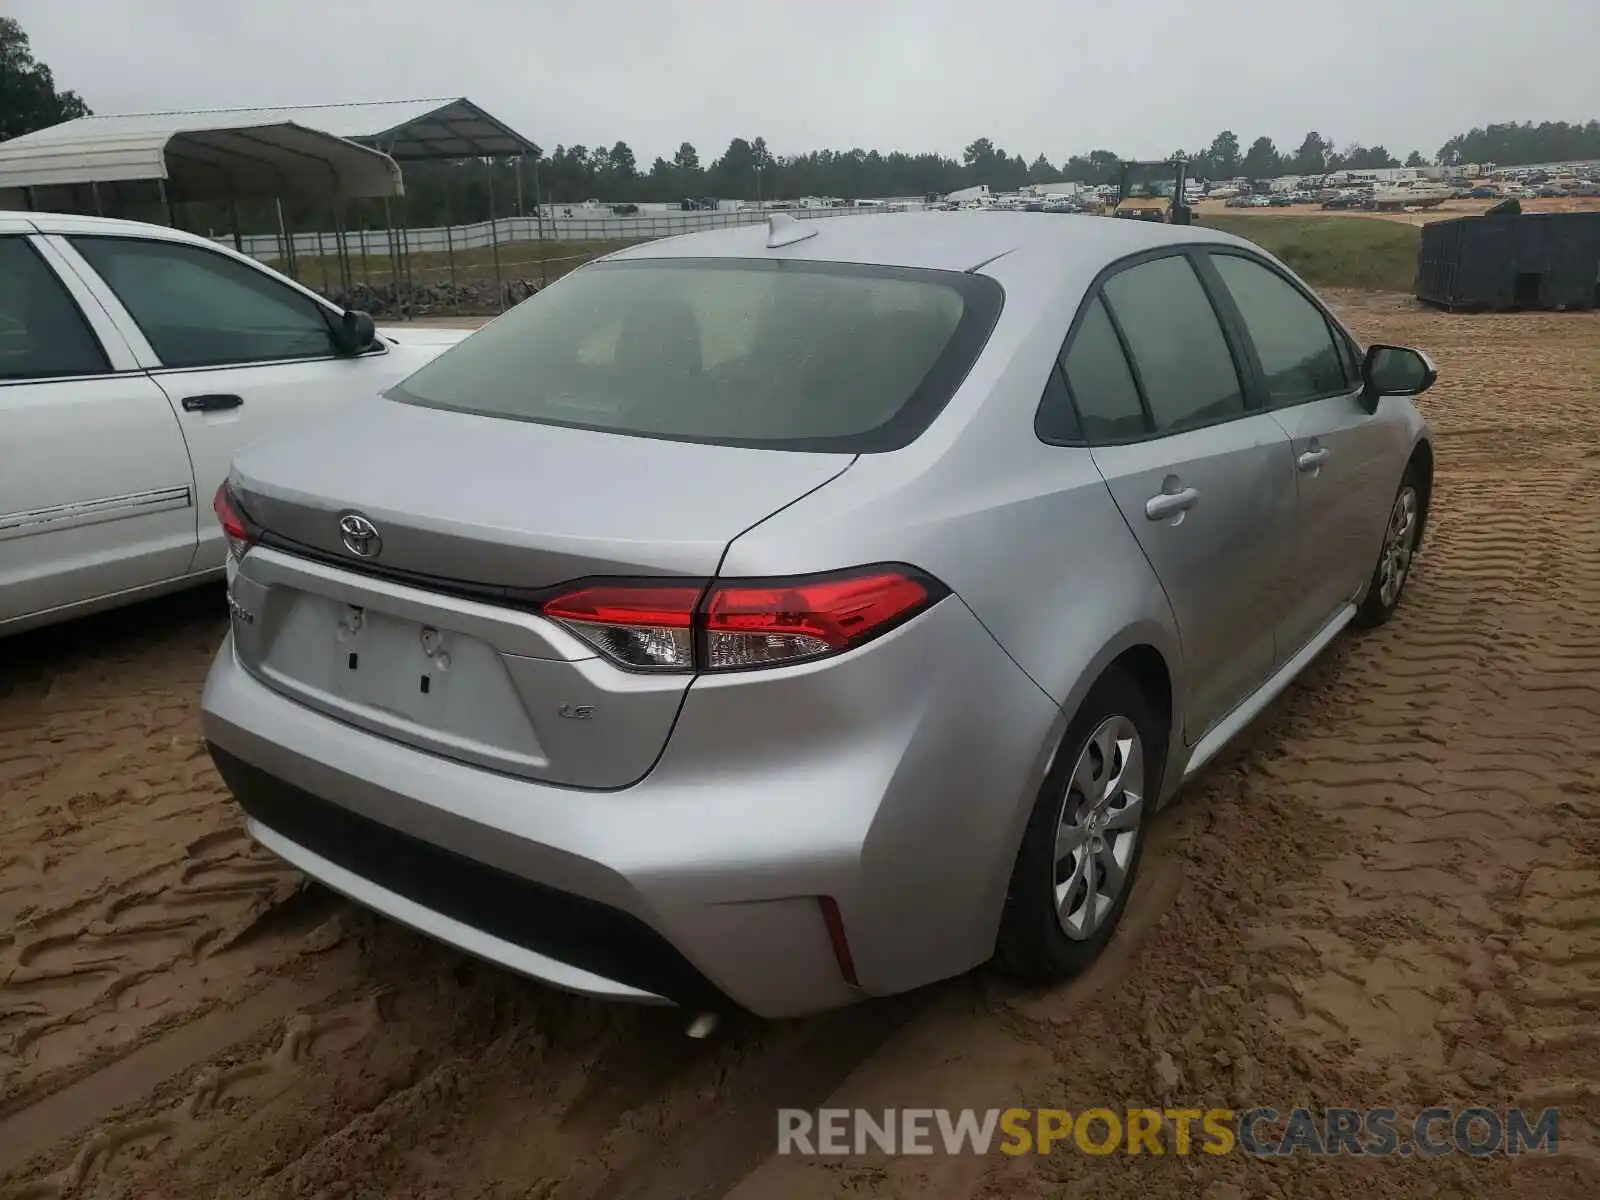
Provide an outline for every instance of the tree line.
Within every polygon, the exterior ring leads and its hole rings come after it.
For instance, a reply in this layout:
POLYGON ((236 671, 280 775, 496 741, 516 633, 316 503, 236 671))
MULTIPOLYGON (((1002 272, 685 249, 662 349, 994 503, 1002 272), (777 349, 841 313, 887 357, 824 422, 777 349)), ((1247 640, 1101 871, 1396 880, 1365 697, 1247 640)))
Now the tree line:
MULTIPOLYGON (((982 137, 967 145, 960 160, 935 153, 915 154, 858 149, 775 156, 761 137, 732 139, 725 151, 705 167, 695 146, 685 141, 670 159, 659 157, 642 171, 630 146, 620 141, 611 147, 559 146, 539 164, 543 196, 565 204, 596 197, 611 201, 670 201, 687 197, 792 199, 807 195, 859 198, 943 193, 981 183, 996 191, 1015 191, 1026 185, 1068 181, 1092 184, 1114 182, 1122 156, 1110 149, 1097 149, 1056 162, 1039 153, 1031 162, 982 137)), ((1225 129, 1201 149, 1173 151, 1187 159, 1190 176, 1206 180, 1324 174, 1335 171, 1491 162, 1504 166, 1600 158, 1600 119, 1583 124, 1559 122, 1493 125, 1451 138, 1430 159, 1414 148, 1402 160, 1383 145, 1339 144, 1316 130, 1307 133, 1296 149, 1281 152, 1270 137, 1260 136, 1245 146, 1235 132, 1225 129)))
POLYGON ((91 110, 75 92, 57 89, 50 69, 32 58, 28 37, 14 18, 0 16, 0 141, 88 114, 91 110))
POLYGON ((1585 124, 1558 122, 1492 124, 1451 138, 1438 151, 1438 163, 1448 166, 1488 162, 1510 166, 1600 159, 1600 121, 1591 120, 1585 124))
MULTIPOLYGON (((707 164, 691 142, 643 166, 627 142, 608 146, 562 145, 529 161, 411 163, 406 168, 407 198, 394 212, 412 226, 463 223, 532 210, 536 201, 568 206, 593 198, 609 202, 671 202, 709 197, 750 201, 822 196, 847 199, 942 194, 980 183, 998 192, 1065 180, 1094 185, 1116 180, 1120 154, 1104 147, 1053 161, 1041 152, 1030 161, 983 136, 968 144, 959 159, 938 153, 849 149, 775 155, 762 137, 736 137, 707 164)), ((1491 162, 1506 166, 1565 160, 1600 159, 1600 119, 1583 124, 1558 122, 1492 124, 1450 138, 1430 160, 1413 148, 1402 161, 1382 145, 1344 144, 1317 131, 1308 132, 1295 150, 1281 151, 1269 136, 1246 143, 1232 130, 1221 131, 1206 146, 1185 152, 1191 176, 1202 179, 1267 178, 1288 174, 1314 175, 1336 170, 1491 162)), ((57 89, 49 68, 33 59, 26 34, 14 19, 0 17, 0 141, 90 113, 77 93, 57 89)), ((272 205, 241 205, 245 231, 263 231, 277 227, 272 205)), ((299 228, 327 227, 316 205, 296 205, 285 214, 299 228)), ((381 227, 386 219, 379 204, 362 204, 352 224, 381 227)), ((227 225, 226 215, 197 204, 191 220, 201 228, 227 225)))

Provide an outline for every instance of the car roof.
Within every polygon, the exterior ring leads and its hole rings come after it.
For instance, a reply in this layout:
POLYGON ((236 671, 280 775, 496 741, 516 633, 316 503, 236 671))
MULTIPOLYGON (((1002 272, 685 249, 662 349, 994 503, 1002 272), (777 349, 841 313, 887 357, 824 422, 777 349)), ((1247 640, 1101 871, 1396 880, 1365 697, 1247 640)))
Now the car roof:
POLYGON ((189 243, 215 248, 220 244, 209 239, 167 226, 131 220, 53 212, 0 210, 0 221, 32 225, 38 232, 46 234, 94 234, 132 236, 189 243))
POLYGON ((1002 257, 1020 255, 1044 268, 1098 268, 1139 252, 1164 246, 1202 242, 1249 245, 1237 237, 1197 225, 1183 226, 1079 214, 1045 214, 1013 212, 927 211, 864 215, 842 215, 804 219, 800 223, 816 235, 776 248, 767 248, 768 227, 765 223, 689 234, 632 246, 608 256, 608 261, 672 258, 762 258, 878 265, 971 272, 1002 257))
POLYGON ((235 259, 267 273, 311 298, 320 305, 342 311, 328 299, 304 283, 289 277, 268 264, 244 254, 218 241, 167 226, 137 221, 70 214, 29 211, 11 211, 0 209, 0 232, 25 233, 29 226, 40 234, 121 236, 194 245, 235 259))
MULTIPOLYGON (((611 254, 609 260, 676 258, 767 258, 969 271, 1015 253, 1060 266, 1069 261, 1077 268, 1102 266, 1141 251, 1167 245, 1203 242, 1249 245, 1240 238, 1198 225, 1172 226, 1155 222, 1104 218, 1081 214, 1035 214, 1014 212, 928 211, 806 218, 802 223, 817 234, 779 248, 767 248, 768 225, 763 223, 700 232, 647 242, 611 254)), ((0 210, 0 218, 30 224, 43 233, 100 233, 163 239, 216 247, 217 242, 170 227, 138 221, 58 213, 0 210)))

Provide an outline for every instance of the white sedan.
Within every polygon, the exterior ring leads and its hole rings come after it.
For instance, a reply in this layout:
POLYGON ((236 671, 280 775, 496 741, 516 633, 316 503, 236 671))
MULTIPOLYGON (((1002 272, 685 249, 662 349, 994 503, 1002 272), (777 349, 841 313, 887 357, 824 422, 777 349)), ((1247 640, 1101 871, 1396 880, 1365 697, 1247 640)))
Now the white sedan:
POLYGON ((0 636, 222 576, 227 547, 210 505, 239 447, 388 388, 468 333, 444 329, 376 330, 366 314, 341 311, 311 291, 248 258, 200 237, 142 223, 53 214, 0 212, 0 636))

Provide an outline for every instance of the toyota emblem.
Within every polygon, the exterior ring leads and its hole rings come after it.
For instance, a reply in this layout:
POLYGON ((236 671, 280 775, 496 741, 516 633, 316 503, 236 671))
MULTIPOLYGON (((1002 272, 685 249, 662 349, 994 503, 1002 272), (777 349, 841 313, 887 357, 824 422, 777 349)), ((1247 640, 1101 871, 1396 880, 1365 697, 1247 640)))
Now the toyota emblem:
POLYGON ((366 517, 359 513, 351 512, 340 516, 339 527, 343 548, 356 557, 368 559, 378 556, 382 548, 382 539, 375 525, 366 517))

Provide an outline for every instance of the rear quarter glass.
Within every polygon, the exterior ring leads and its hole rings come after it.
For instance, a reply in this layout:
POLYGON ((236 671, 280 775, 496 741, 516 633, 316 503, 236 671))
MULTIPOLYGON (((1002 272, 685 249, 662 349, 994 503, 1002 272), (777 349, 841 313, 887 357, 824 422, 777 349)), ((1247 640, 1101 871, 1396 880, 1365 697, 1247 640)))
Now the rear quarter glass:
POLYGON ((942 410, 985 346, 1003 305, 1003 290, 992 278, 953 272, 848 264, 736 259, 645 259, 593 264, 530 299, 391 389, 392 401, 492 417, 680 441, 813 452, 867 453, 897 449, 913 441, 942 410))

